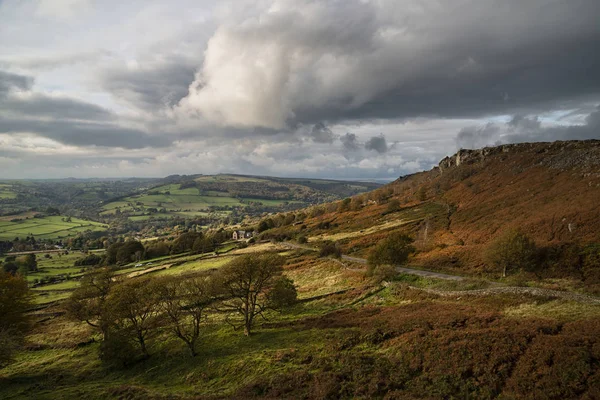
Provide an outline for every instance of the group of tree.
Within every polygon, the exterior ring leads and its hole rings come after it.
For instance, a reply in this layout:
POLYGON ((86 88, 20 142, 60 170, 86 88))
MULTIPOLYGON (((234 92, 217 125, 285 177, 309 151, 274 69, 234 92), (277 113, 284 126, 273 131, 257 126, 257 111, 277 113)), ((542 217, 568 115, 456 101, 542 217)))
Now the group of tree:
POLYGON ((7 256, 2 264, 2 270, 7 273, 14 275, 18 273, 23 276, 28 274, 29 272, 33 272, 37 271, 38 267, 37 262, 36 255, 32 253, 26 255, 20 256, 7 256))
POLYGON ((101 255, 91 253, 74 262, 76 266, 87 266, 102 265, 106 266, 115 265, 122 265, 134 262, 175 254, 179 254, 187 252, 191 252, 198 254, 216 251, 219 246, 224 242, 230 239, 230 234, 226 231, 219 231, 208 234, 193 231, 189 231, 181 234, 173 240, 159 240, 147 242, 146 244, 134 239, 130 239, 123 241, 119 241, 112 243, 105 241, 106 253, 101 255))
POLYGON ((238 257, 216 272, 185 276, 118 279, 110 268, 100 268, 87 275, 66 303, 66 309, 73 318, 85 322, 102 334, 101 358, 126 364, 141 357, 146 358, 150 355, 153 343, 166 332, 184 343, 192 356, 196 356, 205 324, 220 322, 223 318, 209 318, 214 315, 225 316, 225 322, 237 329, 242 328, 245 335, 251 335, 257 318, 265 318, 268 310, 280 310, 295 303, 297 295, 293 282, 282 274, 284 259, 276 254, 266 253, 256 253, 238 257))

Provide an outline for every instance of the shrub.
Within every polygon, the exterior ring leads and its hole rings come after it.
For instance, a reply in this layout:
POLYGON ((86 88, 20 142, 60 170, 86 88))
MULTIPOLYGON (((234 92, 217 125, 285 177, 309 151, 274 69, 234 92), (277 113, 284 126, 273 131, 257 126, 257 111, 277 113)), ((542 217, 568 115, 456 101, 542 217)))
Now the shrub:
POLYGON ((268 303, 270 307, 277 310, 292 306, 297 302, 297 291, 293 281, 289 278, 282 276, 276 280, 268 294, 268 303))
POLYGON ((378 243, 376 247, 369 253, 368 263, 371 268, 381 265, 398 265, 402 264, 407 260, 409 255, 415 251, 415 249, 411 244, 414 240, 405 234, 393 234, 385 239, 378 243))
POLYGON ((322 243, 319 255, 321 257, 325 257, 332 256, 336 258, 340 259, 342 254, 341 249, 337 243, 327 241, 329 242, 322 243))
POLYGON ((530 271, 534 269, 536 265, 536 257, 537 249, 533 240, 526 235, 516 230, 509 230, 499 236, 488 245, 485 252, 485 260, 491 266, 502 270, 502 276, 505 277, 508 272, 521 270, 526 271, 530 271))
POLYGON ((301 235, 297 237, 297 242, 301 244, 306 244, 308 241, 307 237, 305 235, 301 235))

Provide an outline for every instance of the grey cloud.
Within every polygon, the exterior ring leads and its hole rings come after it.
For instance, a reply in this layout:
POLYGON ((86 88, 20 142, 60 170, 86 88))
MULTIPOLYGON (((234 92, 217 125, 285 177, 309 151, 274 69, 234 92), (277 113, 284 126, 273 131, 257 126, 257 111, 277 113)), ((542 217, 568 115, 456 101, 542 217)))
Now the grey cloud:
POLYGON ((33 78, 26 76, 11 73, 0 70, 0 96, 1 96, 15 89, 26 90, 30 89, 33 83, 33 78))
POLYGON ((335 139, 335 135, 324 123, 320 122, 313 126, 311 131, 310 136, 313 141, 317 143, 333 143, 335 139))
POLYGON ((458 134, 456 138, 457 147, 464 148, 478 148, 490 145, 495 145, 506 143, 539 142, 549 142, 559 140, 577 140, 600 139, 600 106, 596 110, 588 115, 585 120, 585 124, 580 125, 560 126, 543 126, 540 122, 538 117, 515 116, 510 121, 505 124, 499 124, 489 123, 481 127, 467 127, 462 129, 458 134))
POLYGON ((110 124, 82 122, 25 120, 3 118, 5 119, 0 119, 0 133, 12 133, 31 132, 44 137, 55 140, 61 143, 78 146, 89 146, 116 147, 130 149, 138 149, 148 147, 166 147, 174 141, 167 136, 150 135, 142 131, 110 124))
POLYGON ((340 139, 344 147, 347 151, 357 151, 359 148, 359 144, 357 140, 357 136, 355 134, 351 133, 346 133, 346 134, 340 137, 340 139))
POLYGON ((369 150, 373 150, 381 154, 385 153, 388 151, 388 147, 387 142, 384 135, 379 135, 381 136, 375 136, 369 139, 365 144, 365 149, 369 150))
POLYGON ((474 126, 466 127, 460 130, 457 136, 456 140, 458 148, 480 148, 492 144, 495 139, 496 144, 500 144, 499 137, 501 130, 498 125, 492 123, 488 123, 483 126, 474 126))
POLYGON ((584 99, 600 99, 600 54, 597 49, 600 38, 600 8, 595 0, 548 2, 544 0, 506 0, 500 5, 493 0, 448 1, 440 3, 416 2, 364 2, 352 0, 343 3, 298 1, 294 8, 264 11, 221 27, 210 41, 202 71, 197 78, 198 87, 183 103, 189 112, 198 112, 215 122, 227 125, 256 125, 280 127, 282 123, 369 119, 401 119, 422 116, 459 117, 479 117, 497 113, 526 114, 572 106, 584 99), (227 71, 244 71, 232 82, 227 71), (264 62, 257 65, 253 59, 256 52, 264 62))
POLYGON ((118 99, 123 99, 136 107, 147 110, 154 110, 172 107, 188 94, 188 87, 193 82, 196 67, 187 60, 179 58, 164 63, 144 65, 137 69, 118 69, 114 68, 103 72, 100 78, 101 85, 118 99))
POLYGON ((114 115, 109 111, 97 105, 67 98, 52 97, 41 94, 31 94, 30 96, 24 97, 10 97, 4 100, 0 100, 0 104, 4 111, 10 111, 11 113, 37 117, 52 117, 58 119, 64 119, 109 120, 114 118, 114 115))

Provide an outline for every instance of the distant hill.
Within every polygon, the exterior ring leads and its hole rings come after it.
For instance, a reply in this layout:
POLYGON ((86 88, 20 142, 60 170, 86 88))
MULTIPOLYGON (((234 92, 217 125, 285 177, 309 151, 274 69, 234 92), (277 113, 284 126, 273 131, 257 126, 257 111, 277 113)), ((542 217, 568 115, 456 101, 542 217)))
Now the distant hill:
POLYGON ((127 215, 134 219, 146 219, 151 216, 156 217, 189 217, 210 215, 214 217, 231 215, 241 217, 246 214, 259 215, 264 212, 275 212, 300 208, 319 203, 334 201, 381 187, 377 183, 311 179, 276 178, 272 177, 223 174, 217 175, 173 175, 156 182, 153 187, 104 202, 101 207, 101 216, 109 216, 117 213, 127 215))

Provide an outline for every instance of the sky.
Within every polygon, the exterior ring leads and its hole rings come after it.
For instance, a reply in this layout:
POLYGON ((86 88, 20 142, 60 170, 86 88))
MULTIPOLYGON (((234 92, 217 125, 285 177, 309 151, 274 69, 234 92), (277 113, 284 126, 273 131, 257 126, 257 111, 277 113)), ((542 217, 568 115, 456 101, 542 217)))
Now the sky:
POLYGON ((428 169, 459 149, 532 141, 600 139, 600 5, 597 0, 191 0, 154 1, 150 0, 0 0, 0 178, 129 177, 159 177, 174 174, 235 173, 278 176, 384 180, 428 169))

